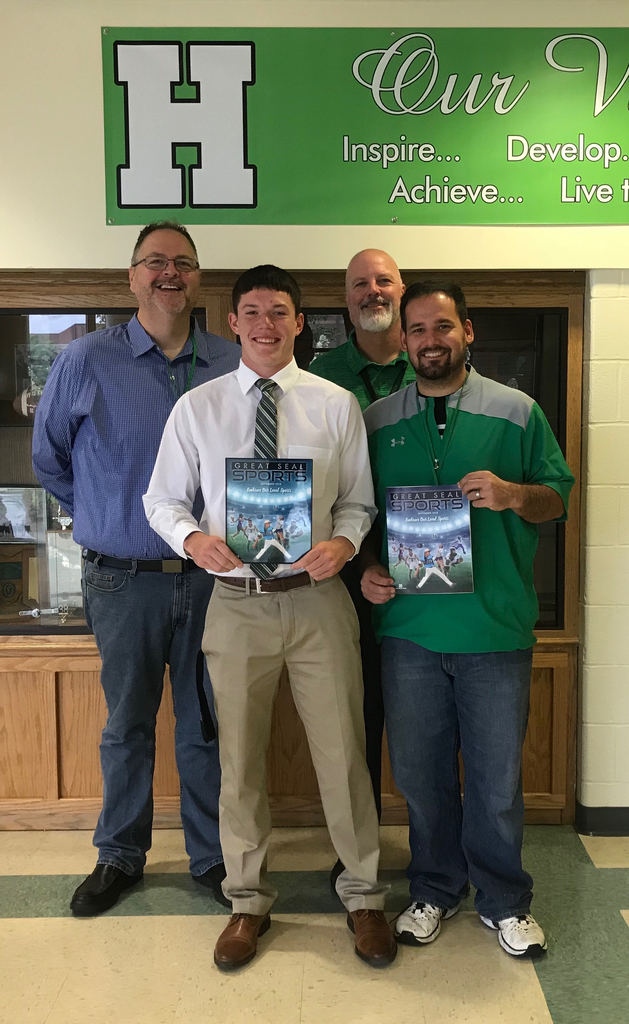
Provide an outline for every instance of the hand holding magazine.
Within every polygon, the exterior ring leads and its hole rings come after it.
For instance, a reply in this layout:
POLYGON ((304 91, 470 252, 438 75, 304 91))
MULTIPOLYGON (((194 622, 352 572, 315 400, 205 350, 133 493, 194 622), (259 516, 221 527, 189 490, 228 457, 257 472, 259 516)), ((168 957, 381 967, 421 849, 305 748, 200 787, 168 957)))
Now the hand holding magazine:
POLYGON ((470 512, 469 503, 460 488, 455 485, 434 487, 387 487, 386 507, 388 566, 397 594, 434 594, 470 593, 474 591, 471 546, 470 512))

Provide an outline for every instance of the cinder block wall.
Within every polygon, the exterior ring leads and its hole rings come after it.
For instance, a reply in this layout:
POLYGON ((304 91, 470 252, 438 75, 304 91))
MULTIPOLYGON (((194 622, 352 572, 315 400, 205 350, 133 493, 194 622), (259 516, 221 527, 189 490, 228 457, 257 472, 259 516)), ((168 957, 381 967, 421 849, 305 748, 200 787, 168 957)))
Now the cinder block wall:
POLYGON ((581 732, 579 786, 579 802, 587 808, 629 808, 629 270, 600 270, 590 272, 586 317, 584 428, 584 464, 583 637, 584 641, 581 674, 581 732))

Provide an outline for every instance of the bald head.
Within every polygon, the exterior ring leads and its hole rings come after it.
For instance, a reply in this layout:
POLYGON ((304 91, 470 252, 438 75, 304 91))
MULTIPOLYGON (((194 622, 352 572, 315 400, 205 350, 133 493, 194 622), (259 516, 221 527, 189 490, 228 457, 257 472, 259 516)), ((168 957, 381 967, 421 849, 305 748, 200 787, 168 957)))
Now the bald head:
POLYGON ((346 274, 346 299, 351 321, 356 329, 373 333, 379 333, 389 330, 399 319, 400 300, 405 289, 398 267, 390 255, 382 250, 374 249, 365 249, 356 254, 349 263, 346 274))
POLYGON ((364 249, 355 254, 350 261, 346 273, 346 287, 350 287, 355 278, 380 274, 386 275, 401 282, 400 272, 393 258, 383 250, 375 249, 364 249))

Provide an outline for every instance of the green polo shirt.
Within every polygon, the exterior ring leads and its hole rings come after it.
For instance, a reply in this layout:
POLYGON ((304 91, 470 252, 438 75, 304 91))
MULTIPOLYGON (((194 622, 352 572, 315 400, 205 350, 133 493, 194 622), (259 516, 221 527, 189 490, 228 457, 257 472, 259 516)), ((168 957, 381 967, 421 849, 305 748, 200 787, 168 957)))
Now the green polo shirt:
POLYGON ((370 361, 357 348, 355 330, 351 330, 347 343, 317 356, 309 365, 309 372, 328 380, 353 393, 358 400, 363 411, 369 407, 373 401, 361 373, 366 368, 368 378, 378 399, 389 396, 397 384, 397 391, 416 379, 415 372, 408 360, 407 354, 403 352, 393 361, 384 365, 370 361), (401 368, 404 367, 404 374, 400 380, 401 368))
MULTIPOLYGON (((434 399, 419 396, 415 384, 374 404, 364 413, 383 541, 381 562, 387 564, 385 503, 387 487, 455 485, 469 472, 487 470, 511 482, 546 485, 560 493, 567 513, 568 499, 574 480, 542 410, 529 396, 481 376, 472 369, 462 390, 448 397, 445 435, 440 439, 434 416, 434 399), (440 468, 435 471, 433 457, 439 460, 440 468)), ((432 651, 443 653, 485 653, 530 648, 535 642, 533 630, 538 617, 538 604, 533 581, 533 562, 538 542, 538 526, 525 521, 512 510, 498 511, 470 506, 474 592, 470 594, 398 595, 384 605, 374 605, 374 627, 378 641, 384 636, 408 639, 432 651)))

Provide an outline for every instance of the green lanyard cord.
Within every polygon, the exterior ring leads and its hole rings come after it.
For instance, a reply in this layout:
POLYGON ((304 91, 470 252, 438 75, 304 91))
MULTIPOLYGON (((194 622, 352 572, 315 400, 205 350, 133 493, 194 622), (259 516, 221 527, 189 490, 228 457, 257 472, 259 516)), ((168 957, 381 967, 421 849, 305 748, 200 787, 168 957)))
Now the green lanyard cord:
POLYGON ((168 364, 168 374, 172 389, 176 399, 177 400, 189 391, 194 375, 197 358, 197 346, 195 336, 193 332, 192 337, 192 358, 191 365, 186 384, 182 393, 180 395, 177 385, 176 379, 172 370, 172 366, 168 364))
POLYGON ((184 395, 190 389, 195 370, 197 358, 197 345, 195 336, 193 331, 192 338, 192 357, 191 366, 184 390, 184 395))
POLYGON ((467 383, 467 378, 459 391, 459 396, 453 414, 452 421, 448 420, 446 426, 446 431, 448 435, 440 460, 436 455, 433 442, 427 422, 428 414, 428 396, 422 396, 426 399, 425 409, 422 411, 419 405, 419 391, 417 396, 418 410, 425 434, 427 445, 432 458, 432 469, 434 478, 436 483, 440 484, 438 472, 443 465, 450 446, 456 425, 461 401, 465 387, 467 383))

